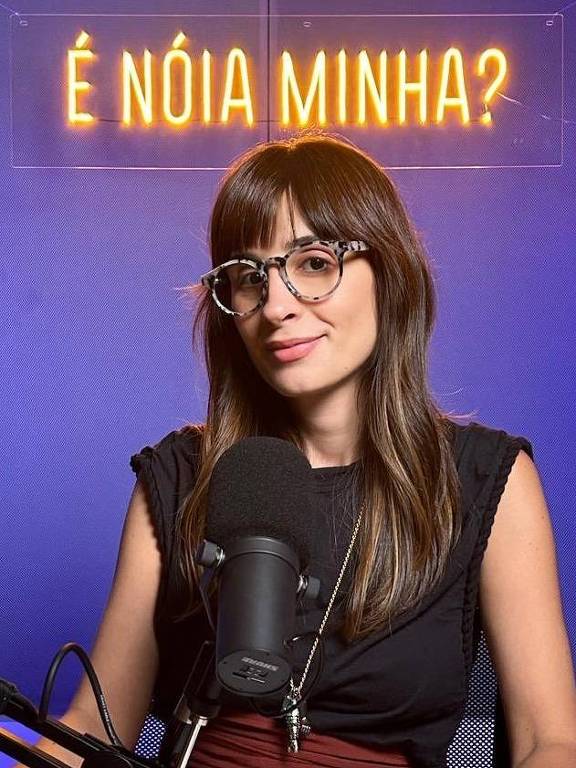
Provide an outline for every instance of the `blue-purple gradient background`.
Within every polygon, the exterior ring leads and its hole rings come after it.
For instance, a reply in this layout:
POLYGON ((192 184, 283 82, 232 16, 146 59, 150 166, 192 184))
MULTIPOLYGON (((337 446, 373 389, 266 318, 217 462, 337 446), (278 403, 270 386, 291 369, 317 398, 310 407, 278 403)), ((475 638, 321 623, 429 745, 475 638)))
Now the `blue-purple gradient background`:
MULTIPOLYGON (((111 583, 124 514, 134 480, 128 465, 130 455, 182 424, 203 419, 207 392, 203 366, 190 347, 191 313, 174 288, 194 282, 207 267, 206 226, 220 171, 183 171, 16 169, 10 167, 8 36, 9 12, 0 8, 0 304, 4 317, 0 331, 2 405, 0 411, 0 535, 2 546, 0 676, 11 680, 36 702, 51 655, 71 638, 90 648, 111 583)), ((392 173, 425 242, 437 276, 439 315, 431 351, 431 383, 444 409, 475 413, 474 419, 531 439, 555 528, 565 612, 572 644, 576 653, 576 588, 574 500, 576 496, 575 353, 576 268, 574 263, 576 183, 576 5, 565 12, 565 150, 563 167, 531 169, 403 170, 392 173)), ((271 12, 442 13, 555 12, 564 4, 550 0, 377 2, 286 2, 272 2, 271 12)), ((263 2, 58 2, 14 0, 7 5, 21 12, 162 13, 267 12, 263 2)), ((50 709, 57 715, 65 710, 79 676, 76 663, 65 662, 50 709)))

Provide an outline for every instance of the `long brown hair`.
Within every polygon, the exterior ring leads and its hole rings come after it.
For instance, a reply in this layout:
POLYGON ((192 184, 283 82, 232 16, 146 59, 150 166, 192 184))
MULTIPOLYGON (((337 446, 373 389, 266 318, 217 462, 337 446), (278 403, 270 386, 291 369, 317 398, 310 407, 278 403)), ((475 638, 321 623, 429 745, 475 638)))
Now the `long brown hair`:
MULTIPOLYGON (((361 374, 357 395, 357 407, 360 420, 358 474, 365 511, 357 549, 353 585, 349 595, 342 630, 349 641, 386 626, 392 617, 413 606, 440 581, 461 528, 458 478, 451 445, 451 422, 435 403, 427 383, 428 346, 435 318, 436 304, 433 280, 424 250, 391 179, 367 154, 348 142, 320 131, 258 145, 241 156, 229 169, 222 180, 210 219, 210 250, 214 267, 230 258, 230 253, 255 247, 268 248, 273 239, 277 207, 283 193, 287 194, 292 217, 295 205, 311 229, 322 239, 361 239, 370 245, 369 259, 375 274, 378 321, 377 343, 361 374)), ((191 595, 184 615, 198 607, 197 581, 199 574, 192 555, 203 536, 209 479, 216 461, 235 442, 247 436, 269 435, 291 440, 302 450, 301 439, 285 400, 262 379, 248 356, 232 318, 219 309, 205 290, 195 286, 192 293, 198 300, 193 339, 203 341, 209 385, 207 420, 201 431, 199 472, 196 485, 181 507, 179 522, 182 571, 191 595)))

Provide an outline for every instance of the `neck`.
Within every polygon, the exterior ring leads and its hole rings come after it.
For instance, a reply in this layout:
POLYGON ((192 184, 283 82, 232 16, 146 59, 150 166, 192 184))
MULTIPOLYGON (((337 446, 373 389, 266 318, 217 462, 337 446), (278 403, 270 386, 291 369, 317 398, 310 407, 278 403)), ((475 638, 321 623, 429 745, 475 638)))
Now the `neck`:
POLYGON ((295 398, 290 404, 297 419, 304 446, 304 452, 313 468, 348 465, 358 459, 357 448, 359 428, 359 418, 356 408, 355 393, 348 390, 338 390, 329 394, 313 394, 295 398))

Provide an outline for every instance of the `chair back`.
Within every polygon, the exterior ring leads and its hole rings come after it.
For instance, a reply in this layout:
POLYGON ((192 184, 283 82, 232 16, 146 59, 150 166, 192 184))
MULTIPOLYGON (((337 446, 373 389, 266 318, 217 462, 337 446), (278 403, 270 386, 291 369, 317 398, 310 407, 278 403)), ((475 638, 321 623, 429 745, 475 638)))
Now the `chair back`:
POLYGON ((484 633, 480 632, 477 654, 472 668, 468 695, 463 717, 448 751, 447 762, 448 768, 468 768, 473 764, 475 768, 509 768, 510 764, 504 715, 496 677, 485 638, 484 633))

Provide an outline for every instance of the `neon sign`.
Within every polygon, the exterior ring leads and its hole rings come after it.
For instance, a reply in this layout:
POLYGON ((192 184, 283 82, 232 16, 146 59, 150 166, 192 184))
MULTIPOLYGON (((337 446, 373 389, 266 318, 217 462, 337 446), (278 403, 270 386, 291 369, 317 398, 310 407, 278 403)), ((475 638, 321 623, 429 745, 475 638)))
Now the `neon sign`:
MULTIPOLYGON (((495 47, 486 48, 469 60, 460 48, 450 47, 432 59, 426 47, 413 56, 403 48, 393 55, 386 49, 371 56, 365 48, 352 55, 342 47, 335 56, 328 56, 325 50, 316 50, 308 73, 290 50, 282 51, 276 66, 276 91, 280 107, 280 123, 284 127, 335 124, 377 127, 416 124, 423 126, 441 125, 449 121, 465 125, 471 123, 471 110, 480 114, 478 123, 488 127, 494 120, 489 102, 510 77, 505 51, 495 47), (472 103, 472 92, 479 94, 480 103, 472 103)), ((230 48, 224 58, 224 73, 221 99, 216 105, 214 97, 214 57, 206 47, 195 58, 185 49, 189 39, 181 30, 174 38, 170 50, 158 58, 146 47, 140 57, 124 49, 119 60, 120 77, 119 114, 124 127, 162 123, 175 128, 190 126, 194 122, 193 111, 199 111, 201 124, 240 122, 246 127, 254 126, 258 113, 254 84, 255 78, 250 55, 240 47, 230 48)), ((67 51, 67 73, 66 92, 68 125, 78 127, 93 124, 99 117, 90 111, 90 95, 100 85, 90 78, 90 68, 98 57, 90 46, 93 38, 83 29, 77 36, 74 47, 67 51)))
POLYGON ((10 17, 10 163, 15 167, 134 168, 184 170, 221 170, 256 142, 280 139, 317 126, 337 133, 362 147, 387 168, 556 167, 564 162, 564 31, 562 14, 327 14, 323 13, 291 14, 234 13, 215 0, 210 14, 22 13, 10 17))

